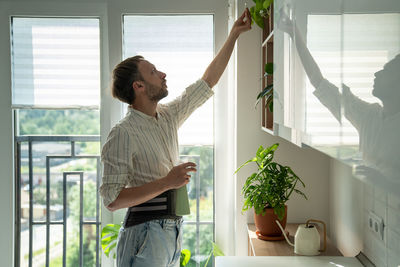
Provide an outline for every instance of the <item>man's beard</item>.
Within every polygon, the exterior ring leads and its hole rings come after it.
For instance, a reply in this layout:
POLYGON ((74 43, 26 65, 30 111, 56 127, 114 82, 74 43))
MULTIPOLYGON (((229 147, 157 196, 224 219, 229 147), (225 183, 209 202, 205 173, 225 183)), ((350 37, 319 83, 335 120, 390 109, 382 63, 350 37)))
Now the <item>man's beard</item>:
POLYGON ((146 88, 146 93, 147 95, 151 101, 157 101, 157 102, 162 99, 168 95, 168 90, 165 88, 156 86, 144 81, 146 88))

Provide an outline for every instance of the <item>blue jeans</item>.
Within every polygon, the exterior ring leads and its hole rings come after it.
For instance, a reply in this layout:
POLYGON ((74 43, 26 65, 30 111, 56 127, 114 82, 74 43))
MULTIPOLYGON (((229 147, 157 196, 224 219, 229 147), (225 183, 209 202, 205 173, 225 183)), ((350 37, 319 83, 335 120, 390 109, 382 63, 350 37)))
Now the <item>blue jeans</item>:
POLYGON ((182 219, 177 220, 173 219, 162 219, 158 220, 153 220, 137 225, 132 226, 125 229, 121 227, 118 238, 117 251, 117 267, 179 267, 180 263, 181 244, 182 242, 181 231, 182 219))

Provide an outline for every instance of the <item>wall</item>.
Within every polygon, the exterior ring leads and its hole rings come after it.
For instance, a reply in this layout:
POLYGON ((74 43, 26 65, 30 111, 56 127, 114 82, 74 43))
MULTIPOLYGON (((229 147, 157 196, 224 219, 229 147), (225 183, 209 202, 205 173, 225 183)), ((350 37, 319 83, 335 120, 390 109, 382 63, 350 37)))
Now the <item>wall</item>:
MULTIPOLYGON (((11 86, 9 76, 10 78, 11 69, 2 67, 0 70, 0 80, 2 81, 0 84, 0 121, 2 125, 0 128, 0 168, 1 172, 0 181, 0 210, 3 216, 0 222, 0 229, 2 229, 2 237, 0 241, 0 256, 2 260, 2 266, 13 266, 13 232, 14 214, 13 207, 14 197, 13 168, 9 167, 13 165, 13 146, 12 123, 11 100, 11 86)), ((9 44, 9 37, 3 35, 0 39, 0 56, 4 61, 5 65, 9 66, 10 59, 9 44)), ((9 24, 8 17, 4 14, 6 14, 7 7, 0 2, 0 32, 9 32, 9 24)))
POLYGON ((393 194, 385 191, 378 187, 359 180, 352 176, 352 171, 350 167, 332 158, 331 162, 330 185, 330 212, 331 239, 345 256, 355 256, 360 250, 377 266, 384 266, 397 267, 400 263, 400 198, 393 194), (385 224, 383 241, 376 237, 367 227, 368 217, 369 211, 372 211, 383 219, 385 224))
MULTIPOLYGON (((237 56, 236 60, 237 76, 236 86, 237 91, 236 100, 237 105, 236 116, 236 144, 237 148, 236 157, 236 163, 237 167, 252 157, 260 145, 267 146, 277 142, 281 144, 276 154, 277 161, 291 166, 295 173, 303 179, 306 185, 305 193, 310 197, 308 201, 293 195, 288 204, 288 222, 305 222, 309 217, 329 222, 329 192, 328 188, 329 174, 329 158, 321 153, 311 148, 300 148, 279 137, 273 136, 261 130, 261 117, 260 104, 255 110, 254 106, 257 95, 261 89, 261 30, 254 23, 252 31, 246 33, 239 38, 237 45, 237 56)), ((247 222, 253 222, 253 215, 252 211, 242 214, 241 209, 243 202, 243 198, 240 191, 247 176, 256 170, 249 167, 244 169, 237 175, 236 186, 236 255, 247 255, 247 233, 246 226, 247 222)), ((243 10, 246 1, 237 0, 237 11, 240 15, 243 10)))

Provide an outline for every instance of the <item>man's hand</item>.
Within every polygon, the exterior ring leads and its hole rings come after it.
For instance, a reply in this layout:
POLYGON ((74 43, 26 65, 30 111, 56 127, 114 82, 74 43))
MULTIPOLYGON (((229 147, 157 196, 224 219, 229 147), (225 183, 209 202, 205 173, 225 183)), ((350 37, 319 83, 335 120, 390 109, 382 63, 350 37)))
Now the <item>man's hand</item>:
POLYGON ((187 162, 174 167, 171 170, 165 178, 166 182, 171 189, 176 189, 181 187, 189 183, 191 177, 192 176, 187 173, 192 172, 196 172, 196 164, 192 162, 187 162))
POLYGON ((247 31, 251 29, 251 16, 248 8, 246 8, 242 14, 235 22, 233 26, 231 31, 237 35, 238 36, 242 33, 247 31))
POLYGON ((285 13, 283 8, 282 7, 279 11, 279 19, 277 23, 277 28, 282 31, 287 33, 291 36, 290 37, 294 38, 294 34, 295 30, 294 31, 294 26, 293 22, 286 13, 285 13))

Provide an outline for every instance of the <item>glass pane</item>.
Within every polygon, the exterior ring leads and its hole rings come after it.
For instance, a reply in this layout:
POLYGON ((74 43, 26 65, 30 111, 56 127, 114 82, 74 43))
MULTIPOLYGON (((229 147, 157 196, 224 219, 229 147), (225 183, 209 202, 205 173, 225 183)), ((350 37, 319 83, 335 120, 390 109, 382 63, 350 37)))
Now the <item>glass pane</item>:
POLYGON ((189 262, 186 266, 192 267, 196 267, 196 262, 198 258, 196 254, 196 239, 197 241, 196 232, 196 225, 192 224, 183 224, 183 232, 182 249, 187 249, 191 251, 191 258, 189 262))
MULTIPOLYGON (((42 225, 37 225, 33 226, 33 239, 32 262, 34 267, 40 267, 45 266, 46 260, 46 226, 42 225)), ((29 257, 24 260, 29 261, 29 257)))
POLYGON ((199 221, 213 221, 213 192, 214 170, 213 166, 214 162, 213 146, 181 146, 180 153, 182 157, 188 158, 197 163, 197 171, 191 180, 189 188, 189 198, 191 206, 191 212, 190 216, 185 217, 185 220, 195 220, 195 213, 197 209, 197 199, 199 202, 199 221))
POLYGON ((85 175, 84 185, 83 200, 83 220, 86 221, 95 221, 96 219, 96 203, 97 192, 96 177, 96 173, 94 172, 95 173, 90 173, 85 175), (91 175, 91 177, 89 176, 85 176, 87 175, 91 175))
POLYGON ((213 213, 214 209, 213 202, 213 196, 214 190, 213 192, 214 180, 214 154, 213 147, 209 146, 203 146, 200 152, 201 157, 200 158, 201 164, 200 173, 201 177, 200 181, 200 204, 199 202, 200 210, 200 221, 213 221, 214 217, 213 213))
MULTIPOLYGON (((21 219, 21 225, 20 244, 20 265, 23 266, 28 266, 29 262, 29 228, 28 222, 29 218, 29 214, 21 214, 22 218, 21 219)), ((23 211, 28 209, 23 208, 22 207, 22 213, 23 211)))
POLYGON ((76 142, 75 145, 75 154, 78 155, 99 155, 100 153, 100 143, 98 142, 76 142))
MULTIPOLYGON (((141 55, 156 66, 159 70, 165 72, 167 76, 169 95, 161 102, 168 102, 180 95, 185 88, 200 78, 201 78, 206 68, 213 58, 214 41, 213 38, 213 15, 172 15, 168 16, 154 15, 125 15, 123 19, 124 34, 123 39, 123 52, 125 58, 137 55, 141 55), (157 36, 157 42, 154 42, 154 36, 157 36)), ((212 100, 208 100, 204 105, 194 112, 179 130, 179 143, 183 145, 192 145, 196 144, 207 145, 213 144, 213 104, 212 100)))
MULTIPOLYGON (((200 234, 199 241, 200 239, 199 255, 200 255, 205 258, 203 262, 202 261, 201 266, 204 266, 213 248, 212 244, 213 240, 213 226, 212 224, 206 225, 200 225, 200 234)), ((213 265, 213 257, 212 255, 207 265, 207 267, 212 267, 213 265)))
MULTIPOLYGON (((187 187, 188 194, 190 207, 190 215, 188 215, 184 217, 185 221, 191 221, 195 222, 196 221, 197 211, 197 200, 198 200, 197 196, 199 192, 198 191, 199 185, 198 187, 199 179, 199 172, 194 172, 196 173, 189 173, 191 176, 190 182, 186 185, 187 187)), ((181 163, 192 162, 196 163, 197 167, 198 170, 200 166, 200 159, 199 155, 195 155, 188 153, 190 154, 180 154, 180 161, 181 163)), ((188 152, 188 150, 187 150, 183 152, 188 152)))
MULTIPOLYGON (((100 112, 97 110, 36 110, 26 109, 28 110, 18 110, 18 127, 19 135, 100 135, 100 112)), ((78 154, 81 151, 77 149, 78 154)))
POLYGON ((99 20, 94 18, 89 19, 81 18, 31 18, 13 17, 12 22, 12 74, 13 79, 12 98, 12 106, 17 107, 91 107, 95 108, 99 106, 100 90, 100 53, 99 30, 99 20))
MULTIPOLYGON (((46 206, 47 197, 46 188, 46 159, 47 151, 45 151, 47 147, 41 143, 32 143, 32 148, 33 182, 32 190, 33 194, 33 221, 42 221, 46 220, 46 213, 47 215, 46 206)), ((54 143, 48 143, 49 147, 58 146, 54 143)), ((28 149, 28 145, 24 145, 21 149, 28 149)), ((26 188, 29 189, 29 183, 26 188)))
POLYGON ((83 230, 83 247, 84 251, 83 252, 83 267, 91 267, 96 266, 96 229, 95 225, 84 225, 83 230))
POLYGON ((61 225, 51 225, 50 228, 50 252, 49 262, 52 267, 62 266, 63 260, 63 226, 61 225))
POLYGON ((79 175, 69 175, 67 179, 72 185, 68 188, 67 195, 68 214, 67 221, 67 249, 66 253, 67 266, 79 266, 80 240, 79 238, 80 234, 79 226, 80 210, 80 192, 79 175))

